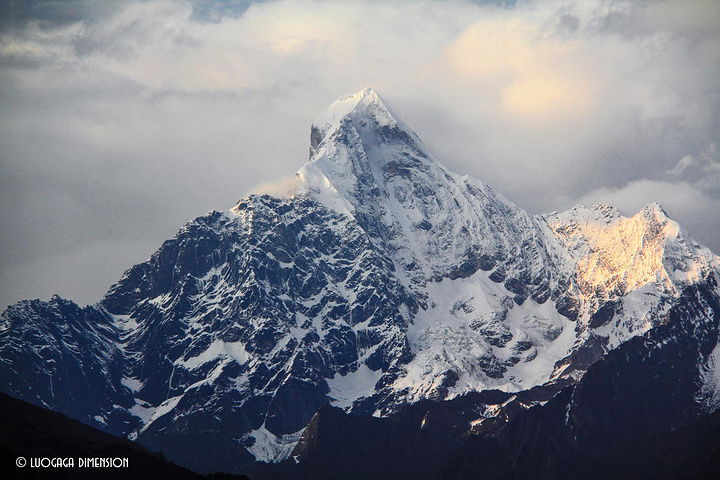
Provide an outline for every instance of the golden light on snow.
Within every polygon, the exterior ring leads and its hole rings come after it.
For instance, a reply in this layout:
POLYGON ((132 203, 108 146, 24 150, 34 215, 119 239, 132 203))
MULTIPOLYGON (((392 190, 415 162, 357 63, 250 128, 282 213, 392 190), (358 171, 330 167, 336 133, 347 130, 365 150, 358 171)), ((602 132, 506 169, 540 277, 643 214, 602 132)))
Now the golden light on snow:
MULTIPOLYGON (((584 294, 589 296, 594 293, 603 292, 607 295, 623 295, 653 281, 662 286, 665 291, 674 292, 673 283, 663 266, 666 238, 676 238, 679 232, 676 223, 668 219, 659 208, 650 206, 630 218, 622 217, 614 210, 616 216, 606 223, 588 222, 575 228, 568 228, 559 222, 549 224, 555 235, 573 248, 572 245, 586 245, 587 249, 577 264, 576 276, 578 285, 584 294)), ((608 212, 614 211, 608 208, 608 212)))

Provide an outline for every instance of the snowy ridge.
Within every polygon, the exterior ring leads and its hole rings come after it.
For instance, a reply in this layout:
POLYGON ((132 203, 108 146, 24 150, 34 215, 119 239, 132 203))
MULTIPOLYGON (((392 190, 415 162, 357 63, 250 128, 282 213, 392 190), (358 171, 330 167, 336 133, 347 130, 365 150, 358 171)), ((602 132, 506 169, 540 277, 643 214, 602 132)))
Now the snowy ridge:
POLYGON ((598 204, 590 209, 580 206, 562 214, 552 214, 543 217, 555 236, 560 241, 561 255, 570 257, 567 267, 576 272, 578 286, 584 295, 589 296, 600 292, 605 299, 624 295, 652 281, 662 293, 675 294, 685 286, 698 281, 719 267, 718 257, 691 240, 686 240, 677 223, 669 219, 658 204, 650 204, 633 217, 625 219, 614 207, 598 204))
POLYGON ((577 316, 583 325, 593 324, 593 315, 606 304, 607 315, 617 314, 614 323, 599 325, 597 316, 594 323, 595 333, 610 339, 609 348, 613 348, 635 335, 641 334, 660 323, 672 299, 676 299, 685 287, 708 278, 720 270, 720 258, 684 235, 677 223, 669 219, 658 204, 650 204, 633 217, 625 218, 613 207, 599 204, 589 208, 578 206, 567 212, 542 216, 552 235, 547 243, 562 275, 573 280, 570 287, 577 302, 577 316))
MULTIPOLYGON (((529 276, 537 276, 543 268, 542 249, 533 226, 534 221, 528 214, 477 180, 451 172, 434 157, 415 134, 391 113, 372 90, 368 89, 346 99, 341 99, 328 109, 312 131, 323 133, 311 151, 310 161, 297 173, 302 185, 298 194, 305 194, 330 207, 341 205, 337 212, 350 215, 391 255, 399 271, 404 273, 410 281, 421 284, 447 276, 466 262, 484 263, 487 270, 497 260, 503 258, 523 258, 530 266, 529 276)), ((465 275, 477 270, 478 265, 471 265, 465 275)))
POLYGON ((468 391, 494 388, 517 391, 567 376, 576 379, 583 373, 562 360, 591 342, 606 351, 660 323, 665 309, 687 284, 699 281, 718 268, 718 258, 690 240, 687 244, 676 222, 669 220, 658 205, 650 205, 628 220, 610 206, 598 205, 590 209, 580 206, 566 213, 532 217, 476 180, 450 172, 428 152, 416 135, 392 114, 370 89, 331 105, 314 127, 318 140, 313 145, 310 162, 298 172, 306 194, 330 207, 339 201, 325 199, 326 192, 342 200, 343 208, 338 211, 352 216, 388 250, 404 284, 414 292, 422 307, 407 332, 414 357, 391 384, 410 403, 425 398, 449 398, 468 391), (611 300, 613 312, 602 312, 608 320, 594 314, 611 300), (473 260, 477 261, 460 273, 452 270, 473 260), (322 178, 325 190, 312 186, 316 178, 322 178), (564 317, 578 318, 577 326, 564 317), (556 305, 545 303, 550 296, 556 305))
MULTIPOLYGON (((250 195, 227 212, 211 212, 188 223, 146 262, 130 268, 99 304, 82 309, 62 299, 21 303, 6 310, 0 323, 0 358, 3 362, 2 389, 162 450, 172 458, 194 458, 194 467, 241 471, 241 466, 256 460, 277 461, 287 458, 318 408, 330 404, 358 414, 389 415, 405 405, 426 399, 445 400, 488 388, 517 393, 545 384, 550 391, 578 381, 592 363, 627 341, 663 324, 687 287, 708 284, 716 291, 720 272, 720 258, 688 237, 656 204, 627 219, 608 206, 578 207, 566 212, 533 217, 478 180, 450 172, 370 88, 332 104, 312 127, 310 160, 298 171, 299 189, 289 198, 250 195), (59 377, 68 393, 83 375, 98 376, 83 402, 58 390, 52 382, 59 377), (184 443, 168 433, 177 431, 204 438, 202 457, 191 442, 184 443), (39 378, 32 386, 24 378, 39 378)), ((702 402, 718 404, 717 353, 705 357, 702 402)))
POLYGON ((340 128, 342 122, 354 112, 357 110, 359 114, 377 123, 378 125, 392 127, 398 126, 398 121, 389 111, 377 95, 372 88, 367 88, 355 94, 347 97, 343 97, 329 106, 318 119, 314 122, 312 127, 314 140, 314 146, 324 142, 327 138, 329 134, 340 128))

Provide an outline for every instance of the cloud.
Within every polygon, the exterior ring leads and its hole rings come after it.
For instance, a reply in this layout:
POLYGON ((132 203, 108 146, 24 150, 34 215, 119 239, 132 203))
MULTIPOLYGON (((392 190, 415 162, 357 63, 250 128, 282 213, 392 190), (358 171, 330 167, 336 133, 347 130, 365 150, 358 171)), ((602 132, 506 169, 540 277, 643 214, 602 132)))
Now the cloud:
MULTIPOLYGON (((717 206, 720 190, 716 149, 720 136, 720 99, 717 94, 720 44, 716 2, 564 0, 513 2, 335 0, 213 1, 60 2, 68 8, 61 13, 55 0, 13 4, 0 23, 0 175, 2 224, 0 228, 0 299, 3 303, 45 294, 47 289, 31 287, 41 264, 67 265, 66 258, 80 258, 97 279, 103 263, 82 252, 101 252, 111 242, 121 242, 116 258, 127 265, 144 259, 185 221, 212 209, 231 208, 243 193, 282 185, 306 162, 310 124, 332 100, 371 85, 453 170, 483 179, 533 213, 570 208, 576 201, 604 197, 628 207, 659 200, 680 224, 688 224, 697 238, 719 252, 717 206), (16 275, 23 275, 26 295, 11 286, 16 275)), ((117 268, 106 268, 106 281, 85 282, 81 273, 63 276, 57 267, 35 283, 63 285, 69 297, 100 298, 107 283, 117 278, 117 268)))
POLYGON ((496 17, 485 18, 475 22, 463 31, 458 39, 449 46, 447 57, 450 69, 470 83, 478 82, 488 84, 499 94, 499 106, 502 112, 512 117, 543 117, 546 122, 548 117, 585 115, 593 104, 592 80, 583 70, 582 65, 566 61, 568 56, 576 55, 583 47, 579 42, 550 37, 544 38, 544 25, 531 18, 518 18, 516 12, 499 12, 496 17))
POLYGON ((254 187, 250 188, 249 192, 253 194, 262 195, 270 195, 276 197, 287 197, 292 195, 298 189, 298 181, 295 175, 271 181, 264 181, 254 187))
POLYGON ((676 166, 666 172, 668 175, 675 176, 680 176, 687 170, 695 165, 696 161, 694 157, 690 155, 685 155, 676 165, 676 166))

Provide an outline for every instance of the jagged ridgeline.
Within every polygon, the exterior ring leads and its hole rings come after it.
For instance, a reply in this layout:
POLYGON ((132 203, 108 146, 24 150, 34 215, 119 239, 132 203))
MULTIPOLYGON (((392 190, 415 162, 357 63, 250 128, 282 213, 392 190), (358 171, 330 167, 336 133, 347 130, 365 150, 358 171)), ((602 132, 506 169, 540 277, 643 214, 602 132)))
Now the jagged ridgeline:
MULTIPOLYGON (((451 172, 430 153, 414 132, 393 114, 370 88, 333 103, 312 126, 310 160, 298 171, 294 193, 284 198, 251 195, 226 212, 213 211, 188 223, 145 262, 130 268, 100 302, 83 308, 62 298, 18 302, 4 311, 0 325, 0 391, 60 412, 105 431, 134 440, 197 472, 246 472, 252 462, 312 458, 313 438, 325 417, 311 419, 326 406, 338 407, 351 416, 400 416, 414 405, 460 405, 451 422, 457 447, 469 437, 509 436, 508 418, 518 431, 528 409, 570 409, 571 400, 554 396, 567 387, 577 394, 586 371, 599 361, 606 365, 619 349, 651 341, 656 349, 673 339, 683 360, 682 402, 669 406, 671 420, 656 424, 679 428, 715 411, 720 403, 717 338, 719 258, 693 240, 655 204, 628 219, 604 204, 533 217, 478 180, 451 172)), ((567 429, 591 415, 562 417, 567 429)))

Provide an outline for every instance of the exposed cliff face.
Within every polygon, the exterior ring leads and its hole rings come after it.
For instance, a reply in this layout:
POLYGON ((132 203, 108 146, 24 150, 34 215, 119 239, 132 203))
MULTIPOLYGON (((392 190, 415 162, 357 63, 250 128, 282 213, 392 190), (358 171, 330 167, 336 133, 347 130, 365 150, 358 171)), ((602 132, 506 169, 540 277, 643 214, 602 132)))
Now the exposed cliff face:
MULTIPOLYGON (((654 204, 629 219, 604 205, 533 217, 479 181, 453 173, 434 158, 417 136, 369 89, 334 103, 312 127, 310 161, 299 170, 296 193, 286 199, 252 195, 227 212, 212 212, 187 224, 146 262, 132 267, 99 303, 83 308, 65 300, 21 302, 3 312, 0 328, 1 389, 10 395, 43 405, 165 452, 170 459, 201 471, 239 471, 254 460, 277 461, 289 456, 315 412, 326 404, 357 414, 387 415, 422 400, 447 400, 490 389, 525 394, 477 407, 489 418, 507 418, 577 382, 591 365, 630 340, 674 321, 669 311, 684 302, 704 312, 700 297, 693 303, 682 298, 687 289, 703 284, 715 296, 720 259, 693 241, 654 204)), ((696 403, 714 411, 719 396, 712 355, 707 351, 695 363, 706 365, 696 403)))
POLYGON ((651 480, 661 478, 714 479, 720 460, 720 412, 708 414, 708 403, 697 397, 715 364, 711 359, 717 349, 720 300, 713 281, 688 286, 669 310, 667 323, 621 345, 593 364, 576 384, 568 386, 549 400, 528 409, 518 408, 509 422, 494 430, 486 428, 509 406, 525 401, 534 393, 526 391, 512 395, 489 390, 444 402, 422 401, 402 408, 390 418, 345 415, 341 410, 324 407, 311 421, 289 460, 272 467, 254 466, 257 479, 280 475, 284 478, 341 478, 348 479, 409 477, 423 479, 578 479, 630 478, 651 480))

